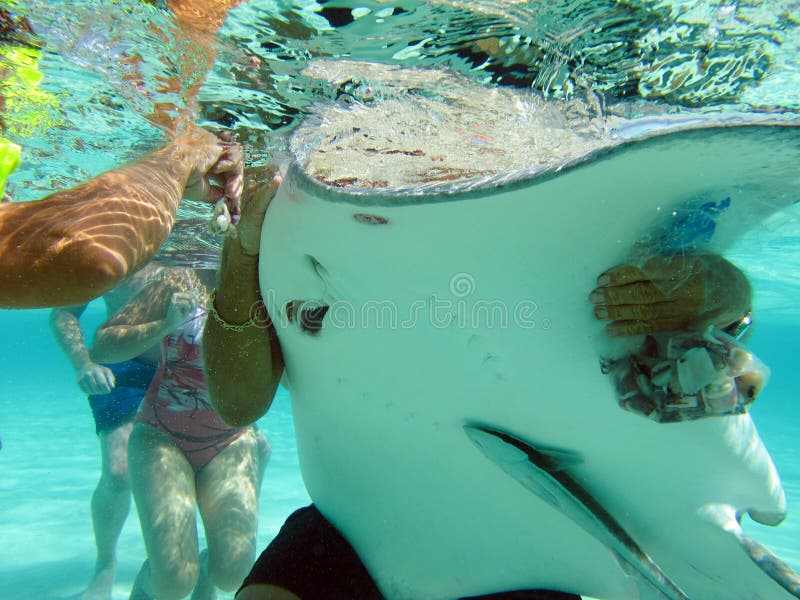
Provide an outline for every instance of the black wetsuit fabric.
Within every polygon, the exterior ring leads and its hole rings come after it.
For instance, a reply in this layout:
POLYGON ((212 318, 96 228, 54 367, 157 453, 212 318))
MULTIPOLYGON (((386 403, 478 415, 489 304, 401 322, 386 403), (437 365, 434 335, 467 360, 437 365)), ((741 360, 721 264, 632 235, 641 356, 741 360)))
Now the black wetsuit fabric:
MULTIPOLYGON (((303 600, 385 600, 353 548, 338 531, 313 505, 296 511, 289 517, 276 537, 259 557, 243 584, 242 588, 255 584, 268 584, 288 590, 303 600)), ((580 596, 559 592, 535 590, 522 590, 465 598, 460 600, 580 600, 580 596)))
POLYGON ((382 595, 352 547, 345 539, 322 515, 314 505, 299 509, 290 515, 275 538, 258 558, 242 587, 254 584, 270 584, 292 592, 303 600, 384 600, 382 595))

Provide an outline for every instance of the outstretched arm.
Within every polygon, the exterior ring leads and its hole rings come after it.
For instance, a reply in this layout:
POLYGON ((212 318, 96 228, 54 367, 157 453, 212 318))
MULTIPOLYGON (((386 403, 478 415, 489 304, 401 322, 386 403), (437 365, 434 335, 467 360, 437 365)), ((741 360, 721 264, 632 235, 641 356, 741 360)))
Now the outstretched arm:
POLYGON ((158 343, 181 324, 197 308, 199 299, 196 293, 188 288, 183 268, 165 269, 164 277, 157 279, 145 287, 97 329, 89 354, 93 361, 111 363, 120 362, 137 357, 158 343))
MULTIPOLYGON (((177 95, 183 99, 185 103, 181 108, 169 101, 155 102, 154 111, 145 117, 156 126, 167 131, 173 131, 180 123, 193 122, 201 115, 197 97, 216 58, 218 43, 216 33, 225 21, 228 11, 246 0, 166 0, 167 8, 174 13, 178 27, 178 32, 172 27, 163 29, 160 33, 167 38, 179 37, 182 44, 189 48, 184 59, 177 62, 178 72, 172 77, 160 80, 159 92, 169 92, 170 97, 177 95)), ((155 5, 155 0, 144 0, 155 5)))
POLYGON ((225 241, 213 308, 217 314, 210 314, 205 326, 203 346, 207 379, 212 402, 222 419, 232 426, 245 426, 259 419, 270 407, 284 367, 280 346, 274 329, 268 320, 259 291, 258 260, 259 256, 261 228, 266 210, 280 182, 280 178, 276 176, 271 182, 247 189, 242 200, 242 214, 237 237, 230 237, 225 241))
POLYGON ((192 126, 186 133, 136 162, 108 172, 74 188, 53 194, 39 201, 0 205, 0 308, 22 308, 79 305, 105 293, 147 263, 155 254, 171 230, 179 202, 183 196, 212 201, 224 195, 236 204, 241 191, 241 153, 236 145, 224 142, 210 133, 192 126), (210 185, 211 176, 224 186, 218 189, 210 185))

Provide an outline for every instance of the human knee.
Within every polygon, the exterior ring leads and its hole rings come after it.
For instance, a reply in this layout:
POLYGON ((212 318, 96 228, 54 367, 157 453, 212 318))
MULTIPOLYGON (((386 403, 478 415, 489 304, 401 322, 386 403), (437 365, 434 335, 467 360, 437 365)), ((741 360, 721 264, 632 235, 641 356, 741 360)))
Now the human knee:
POLYGON ((151 583, 154 596, 160 600, 180 600, 189 595, 192 591, 197 583, 199 572, 199 566, 196 562, 182 565, 178 568, 174 567, 165 569, 155 568, 151 563, 151 583))
POLYGON ((209 556, 208 569, 209 577, 216 587, 226 592, 236 591, 241 585, 253 564, 255 556, 254 550, 248 549, 240 552, 230 551, 224 552, 209 556))
POLYGON ((103 457, 102 476, 108 480, 108 484, 125 488, 129 487, 128 448, 129 429, 124 426, 105 435, 103 439, 103 457))
POLYGON ((108 485, 120 490, 129 488, 130 484, 127 460, 111 460, 102 476, 106 479, 108 485))

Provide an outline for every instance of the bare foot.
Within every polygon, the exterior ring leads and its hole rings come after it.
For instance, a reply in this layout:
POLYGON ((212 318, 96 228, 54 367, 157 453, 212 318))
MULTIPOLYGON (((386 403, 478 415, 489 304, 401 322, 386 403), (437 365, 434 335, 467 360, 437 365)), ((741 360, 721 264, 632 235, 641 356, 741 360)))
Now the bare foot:
POLYGON ((116 572, 116 563, 112 563, 103 568, 98 568, 86 590, 81 596, 81 600, 110 600, 116 572))

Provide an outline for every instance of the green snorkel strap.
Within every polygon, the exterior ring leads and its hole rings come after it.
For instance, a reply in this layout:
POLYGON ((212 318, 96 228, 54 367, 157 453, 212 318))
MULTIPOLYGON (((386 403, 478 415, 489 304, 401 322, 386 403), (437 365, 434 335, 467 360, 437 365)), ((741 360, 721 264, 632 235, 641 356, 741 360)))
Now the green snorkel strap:
POLYGON ((3 138, 0 138, 0 199, 2 199, 4 194, 7 177, 16 169, 19 164, 20 159, 21 147, 3 138))

